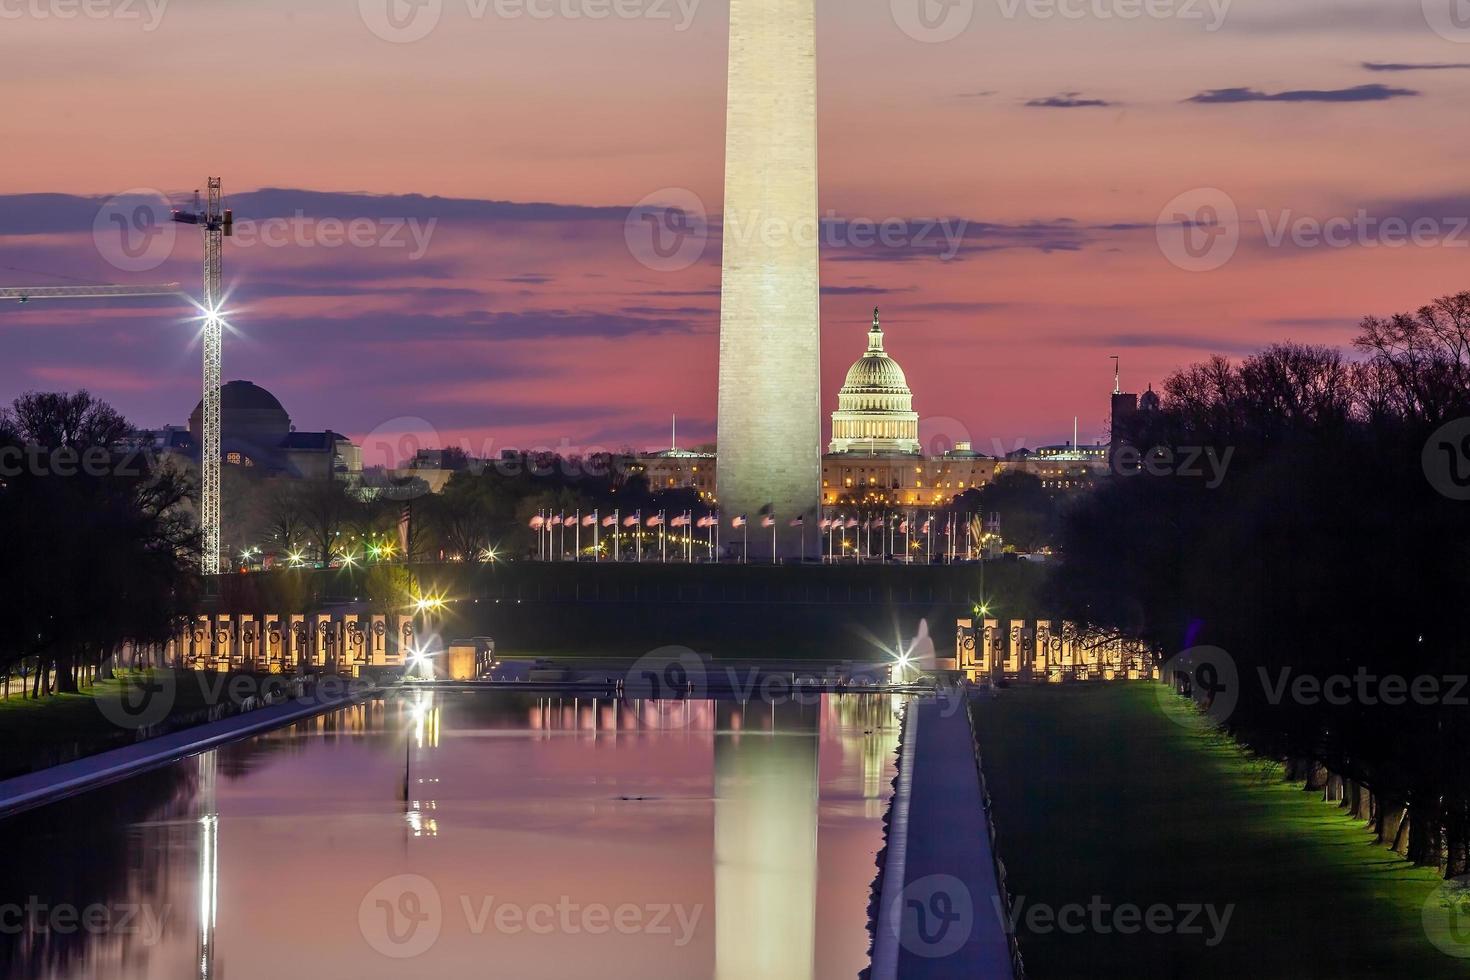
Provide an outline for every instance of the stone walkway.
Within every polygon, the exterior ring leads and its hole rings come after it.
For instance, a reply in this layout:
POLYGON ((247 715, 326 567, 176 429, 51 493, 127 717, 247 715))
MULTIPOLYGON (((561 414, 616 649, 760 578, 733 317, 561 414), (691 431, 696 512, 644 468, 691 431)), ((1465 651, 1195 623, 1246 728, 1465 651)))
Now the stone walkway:
POLYGON ((873 956, 872 980, 925 980, 1013 978, 1014 974, 1008 938, 1003 928, 1002 905, 970 724, 961 698, 931 698, 913 701, 906 716, 899 785, 896 791, 873 956))
POLYGON ((221 745, 339 708, 360 699, 361 695, 350 695, 333 699, 286 702, 243 713, 24 775, 0 781, 0 819, 42 806, 217 747, 221 745))

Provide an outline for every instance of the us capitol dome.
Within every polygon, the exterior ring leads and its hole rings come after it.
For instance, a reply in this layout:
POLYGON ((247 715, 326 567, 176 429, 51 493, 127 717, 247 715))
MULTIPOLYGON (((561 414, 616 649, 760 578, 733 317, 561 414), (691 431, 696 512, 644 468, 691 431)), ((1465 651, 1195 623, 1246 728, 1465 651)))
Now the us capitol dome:
POLYGON ((829 448, 830 453, 861 453, 867 455, 920 455, 919 416, 913 409, 913 395, 902 369, 884 350, 884 336, 878 312, 875 308, 866 352, 848 371, 845 382, 838 395, 838 410, 832 414, 832 438, 829 448))

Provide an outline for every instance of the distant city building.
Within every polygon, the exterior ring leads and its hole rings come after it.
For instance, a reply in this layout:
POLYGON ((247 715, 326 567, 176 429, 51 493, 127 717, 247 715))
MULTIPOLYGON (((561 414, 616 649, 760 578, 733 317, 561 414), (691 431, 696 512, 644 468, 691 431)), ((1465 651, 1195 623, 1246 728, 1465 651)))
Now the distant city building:
MULTIPOLYGON (((887 351, 879 313, 875 310, 866 350, 848 372, 832 417, 832 439, 821 463, 822 503, 825 509, 897 507, 920 509, 939 509, 967 491, 984 487, 1006 471, 1034 474, 1049 493, 1065 494, 1084 490, 1109 469, 1110 451, 1106 444, 1080 445, 1077 441, 1018 450, 1000 457, 984 455, 963 440, 943 453, 925 454, 919 438, 919 417, 903 369, 887 351)), ((635 455, 627 461, 628 472, 645 477, 652 491, 693 489, 706 504, 728 506, 717 498, 718 459, 715 451, 679 449, 676 436, 669 450, 635 455)), ((393 473, 421 477, 438 493, 452 474, 442 453, 421 451, 412 469, 393 473)), ((1151 390, 1143 396, 1114 394, 1114 414, 1158 407, 1158 397, 1151 390)), ((472 470, 482 461, 470 460, 472 470)))
MULTIPOLYGON (((298 479, 319 479, 331 476, 347 479, 360 475, 362 469, 361 450, 349 438, 330 430, 311 432, 297 431, 279 400, 265 389, 249 381, 231 381, 221 386, 221 448, 223 465, 257 469, 264 475, 298 479)), ((162 452, 170 452, 197 461, 202 440, 202 402, 191 413, 188 426, 169 425, 159 430, 143 430, 136 434, 140 442, 162 452)))

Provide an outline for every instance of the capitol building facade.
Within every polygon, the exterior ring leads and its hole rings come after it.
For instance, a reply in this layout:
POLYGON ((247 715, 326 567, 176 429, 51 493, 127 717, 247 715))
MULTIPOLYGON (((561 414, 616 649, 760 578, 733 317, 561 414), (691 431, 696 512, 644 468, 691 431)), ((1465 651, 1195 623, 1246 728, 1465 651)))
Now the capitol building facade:
POLYGON ((922 452, 919 440, 919 416, 913 409, 913 396, 901 367, 886 353, 879 312, 875 310, 866 353, 852 366, 838 395, 838 410, 832 414, 832 439, 829 449, 830 454, 852 453, 918 455, 922 452))
MULTIPOLYGON (((832 437, 822 461, 822 503, 826 509, 900 507, 918 510, 943 508, 956 496, 987 485, 1003 472, 1018 471, 1033 473, 1050 493, 1068 493, 1083 490, 1108 467, 1108 447, 1066 444, 1019 450, 999 457, 976 452, 967 440, 925 447, 920 438, 920 419, 903 369, 887 351, 879 313, 875 309, 865 350, 849 369, 832 414, 832 437)), ((662 453, 639 456, 638 465, 654 490, 693 488, 711 504, 716 503, 716 455, 675 449, 662 453)))

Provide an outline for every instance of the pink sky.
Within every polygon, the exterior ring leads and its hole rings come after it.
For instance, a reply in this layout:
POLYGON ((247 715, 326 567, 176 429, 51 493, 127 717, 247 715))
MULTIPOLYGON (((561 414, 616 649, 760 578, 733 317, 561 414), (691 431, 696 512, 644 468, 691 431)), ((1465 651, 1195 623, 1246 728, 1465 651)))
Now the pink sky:
MULTIPOLYGON (((0 81, 10 95, 0 197, 0 286, 59 281, 40 272, 115 283, 178 280, 197 293, 199 239, 181 232, 152 269, 117 268, 105 229, 96 243, 92 224, 110 196, 141 187, 183 202, 207 174, 220 173, 240 220, 313 216, 372 223, 367 244, 326 246, 326 228, 308 223, 279 246, 232 241, 225 258, 234 291, 224 373, 274 390, 302 429, 331 427, 358 437, 418 428, 475 448, 663 446, 674 412, 686 443, 714 439, 719 233, 685 270, 649 268, 624 221, 638 202, 699 202, 717 217, 721 201, 726 1, 628 0, 635 18, 499 16, 475 0, 439 0, 439 21, 421 41, 391 44, 370 30, 375 2, 158 0, 101 7, 110 17, 59 19, 57 0, 35 0, 0 30, 0 81), (400 218, 432 230, 417 248, 384 242, 400 218)), ((849 240, 824 248, 823 402, 830 409, 875 305, 883 307, 891 351, 906 368, 928 436, 970 437, 985 451, 1068 439, 1075 414, 1087 442, 1104 432, 1113 353, 1123 355, 1126 386, 1137 389, 1210 352, 1238 354, 1279 339, 1346 344, 1362 314, 1388 314, 1470 286, 1470 186, 1464 108, 1470 80, 1470 32, 1448 19, 1451 0, 1353 2, 1177 0, 1175 17, 1122 19, 1132 0, 962 0, 949 11, 968 18, 954 39, 926 43, 902 29, 916 0, 818 0, 822 208, 843 221, 966 221, 959 253, 908 242, 867 249, 849 240), (1238 211, 1239 246, 1227 263, 1205 272, 1170 263, 1171 199, 1200 188, 1217 188, 1238 211), (1358 219, 1370 222, 1333 247, 1316 242, 1298 219, 1358 219), (1420 221, 1420 243, 1389 248, 1378 229, 1384 220, 1420 221), (1278 246, 1269 240, 1281 226, 1299 233, 1278 246)), ((198 398, 198 352, 178 305, 140 300, 0 307, 0 396, 85 385, 143 426, 183 421, 198 398)), ((536 9, 595 11, 600 0, 559 0, 536 9)), ((1221 198, 1191 195, 1180 214, 1221 198)))

